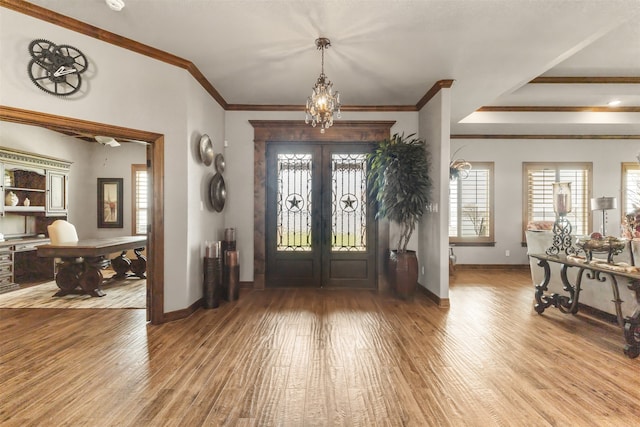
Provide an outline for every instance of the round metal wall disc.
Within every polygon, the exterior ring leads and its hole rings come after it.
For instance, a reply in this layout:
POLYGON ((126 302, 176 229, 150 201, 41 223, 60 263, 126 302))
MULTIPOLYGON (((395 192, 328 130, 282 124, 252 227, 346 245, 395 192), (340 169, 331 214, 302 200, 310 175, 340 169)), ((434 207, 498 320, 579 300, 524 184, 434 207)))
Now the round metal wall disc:
POLYGON ((215 167, 217 172, 222 174, 225 170, 226 165, 225 162, 224 156, 220 153, 215 156, 215 167))
POLYGON ((208 166, 212 164, 214 157, 213 143, 207 134, 206 134, 201 137, 199 145, 199 151, 200 157, 203 163, 208 166))
POLYGON ((226 191, 224 179, 220 173, 216 173, 211 180, 209 188, 209 193, 210 201, 211 205, 216 212, 221 212, 224 208, 226 197, 226 191))

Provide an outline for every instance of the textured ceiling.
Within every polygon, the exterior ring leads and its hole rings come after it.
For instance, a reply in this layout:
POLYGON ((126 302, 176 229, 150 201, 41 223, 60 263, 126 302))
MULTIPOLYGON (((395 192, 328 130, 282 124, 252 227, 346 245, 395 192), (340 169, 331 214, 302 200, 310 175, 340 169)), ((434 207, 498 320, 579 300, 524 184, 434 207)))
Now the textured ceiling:
MULTIPOLYGON (((464 125, 459 122, 480 107, 494 105, 565 106, 602 105, 612 98, 620 98, 625 106, 640 106, 640 85, 590 85, 526 84, 538 76, 640 76, 640 0, 372 0, 125 0, 126 6, 121 12, 110 11, 103 0, 30 0, 35 4, 192 61, 229 104, 303 105, 320 71, 320 55, 313 42, 319 36, 330 37, 333 46, 325 53, 325 72, 342 95, 343 104, 349 106, 386 106, 415 105, 436 81, 454 78, 452 93, 452 132, 475 133, 481 123, 491 123, 497 130, 506 119, 477 112, 464 125)), ((640 134, 640 112, 605 130, 640 134)), ((523 120, 523 130, 534 132, 535 119, 523 120)), ((567 129, 578 122, 566 115, 567 129)))

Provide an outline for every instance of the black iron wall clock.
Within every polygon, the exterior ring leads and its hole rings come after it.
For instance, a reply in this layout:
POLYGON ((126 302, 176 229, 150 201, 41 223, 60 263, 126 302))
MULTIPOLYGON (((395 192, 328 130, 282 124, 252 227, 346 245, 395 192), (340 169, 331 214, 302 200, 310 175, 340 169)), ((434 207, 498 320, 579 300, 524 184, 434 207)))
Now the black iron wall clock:
POLYGON ((60 96, 68 96, 73 94, 80 90, 82 82, 81 74, 85 72, 88 66, 88 62, 85 56, 80 50, 68 45, 59 45, 43 39, 35 39, 29 45, 29 52, 32 58, 28 65, 28 73, 31 80, 37 87, 50 94, 60 96))

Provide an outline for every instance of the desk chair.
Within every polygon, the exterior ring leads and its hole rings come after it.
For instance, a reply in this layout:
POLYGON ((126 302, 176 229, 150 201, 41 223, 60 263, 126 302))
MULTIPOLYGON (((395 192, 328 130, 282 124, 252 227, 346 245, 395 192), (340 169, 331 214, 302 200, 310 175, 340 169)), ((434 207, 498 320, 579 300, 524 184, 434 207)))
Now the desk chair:
MULTIPOLYGON (((55 280, 61 290, 55 295, 62 296, 71 293, 77 293, 76 290, 81 284, 81 277, 85 271, 83 258, 55 258, 56 271, 57 271, 55 280)), ((52 245, 59 245, 77 242, 79 241, 76 229, 74 225, 65 220, 57 220, 47 227, 49 237, 52 245)), ((95 277, 91 282, 95 282, 99 278, 95 277)), ((99 279, 102 279, 101 273, 99 279)))
POLYGON ((55 220, 51 225, 47 226, 47 231, 48 231, 50 240, 52 245, 57 245, 65 243, 77 242, 79 240, 78 237, 75 226, 65 220, 55 220))

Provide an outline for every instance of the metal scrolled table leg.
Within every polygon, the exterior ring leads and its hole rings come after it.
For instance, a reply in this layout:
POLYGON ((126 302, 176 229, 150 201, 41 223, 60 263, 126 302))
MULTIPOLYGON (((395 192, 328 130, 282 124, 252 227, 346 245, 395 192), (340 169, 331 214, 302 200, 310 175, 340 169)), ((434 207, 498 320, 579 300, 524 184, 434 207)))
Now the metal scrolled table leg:
POLYGON ((624 319, 624 335, 626 342, 624 349, 624 353, 630 358, 636 358, 640 353, 640 281, 633 279, 628 287, 635 292, 637 307, 632 316, 628 317, 624 319))

